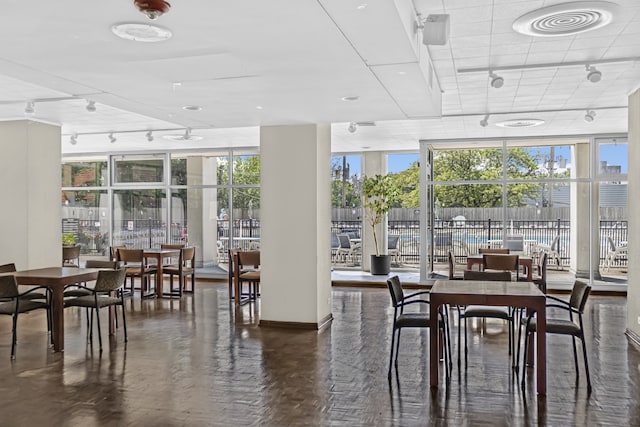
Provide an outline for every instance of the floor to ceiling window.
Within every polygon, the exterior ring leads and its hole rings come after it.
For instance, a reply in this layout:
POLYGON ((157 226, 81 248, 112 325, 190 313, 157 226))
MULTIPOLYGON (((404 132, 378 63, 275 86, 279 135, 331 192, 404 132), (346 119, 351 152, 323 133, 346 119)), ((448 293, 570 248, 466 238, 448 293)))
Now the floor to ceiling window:
POLYGON ((553 259, 549 261, 549 274, 552 281, 554 274, 569 274, 593 280, 626 281, 626 184, 626 141, 605 139, 599 143, 584 139, 479 141, 462 144, 451 142, 432 143, 423 150, 433 150, 432 181, 428 183, 432 200, 433 225, 428 254, 427 268, 432 274, 440 269, 450 249, 460 262, 470 253, 477 253, 479 247, 503 246, 504 239, 519 240, 524 254, 531 254, 539 248, 552 246, 553 259))

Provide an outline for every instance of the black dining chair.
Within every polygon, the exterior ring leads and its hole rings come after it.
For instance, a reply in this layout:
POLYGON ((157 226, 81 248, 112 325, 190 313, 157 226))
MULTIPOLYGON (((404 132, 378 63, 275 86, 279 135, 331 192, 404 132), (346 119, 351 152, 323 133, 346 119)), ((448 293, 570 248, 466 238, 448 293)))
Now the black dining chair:
MULTIPOLYGON (((574 283, 569 302, 553 296, 547 295, 547 301, 551 301, 546 305, 547 309, 554 309, 563 311, 567 315, 561 318, 559 317, 551 317, 547 316, 546 323, 546 334, 552 334, 567 335, 572 337, 572 342, 574 361, 576 373, 576 385, 579 381, 579 369, 576 345, 576 337, 581 341, 585 368, 587 380, 587 389, 590 394, 592 390, 585 339, 583 320, 583 314, 586 303, 592 287, 577 279, 574 283), (577 322, 573 317, 577 317, 577 322)), ((535 313, 531 313, 526 319, 522 319, 521 326, 525 326, 525 334, 523 362, 523 369, 521 385, 524 389, 527 363, 528 341, 529 335, 533 333, 537 333, 537 320, 534 316, 535 313)), ((519 329, 518 340, 518 345, 520 341, 520 331, 519 329)))
MULTIPOLYGON (((412 305, 429 304, 429 300, 420 296, 429 294, 429 291, 421 291, 406 295, 405 294, 398 276, 397 275, 387 279, 387 283, 389 290, 394 311, 393 317, 392 336, 388 372, 388 379, 391 380, 392 363, 395 367, 397 376, 398 368, 398 355, 399 351, 401 330, 404 328, 429 328, 431 320, 431 313, 425 312, 405 312, 405 307, 412 305)), ((444 345, 444 358, 447 378, 449 377, 451 369, 451 357, 450 338, 447 320, 443 310, 437 314, 439 316, 438 323, 444 345)))

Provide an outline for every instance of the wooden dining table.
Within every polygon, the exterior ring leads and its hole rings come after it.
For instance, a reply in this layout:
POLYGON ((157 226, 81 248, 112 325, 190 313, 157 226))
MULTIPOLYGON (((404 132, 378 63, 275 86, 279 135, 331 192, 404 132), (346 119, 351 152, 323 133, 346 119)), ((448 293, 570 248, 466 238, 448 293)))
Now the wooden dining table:
MULTIPOLYGON (((463 306, 472 305, 506 306, 527 308, 529 313, 534 312, 537 318, 536 349, 536 361, 535 365, 537 378, 536 384, 538 395, 546 395, 546 297, 533 282, 507 282, 460 280, 437 280, 432 287, 429 295, 430 303, 430 313, 437 313, 441 306, 446 304, 463 306)), ((430 375, 430 385, 437 389, 439 377, 438 373, 439 363, 438 315, 431 315, 430 320, 430 349, 429 353, 430 375)), ((533 361, 534 345, 529 345, 528 361, 533 361)), ((533 333, 530 339, 533 344, 533 333)))
POLYGON ((144 249, 143 251, 145 259, 155 259, 157 263, 156 267, 157 271, 156 276, 156 295, 159 299, 164 297, 163 290, 163 263, 165 259, 175 257, 179 257, 180 253, 180 249, 168 249, 150 248, 148 249, 144 249))
POLYGON ((19 285, 29 285, 48 286, 52 291, 53 297, 52 304, 52 338, 54 351, 59 352, 64 351, 64 287, 68 285, 96 280, 100 269, 88 268, 64 267, 51 267, 44 268, 18 271, 14 273, 16 280, 19 285))
MULTIPOLYGON (((527 282, 533 279, 532 269, 533 265, 533 259, 531 256, 523 255, 519 255, 519 264, 525 269, 527 282)), ((473 255, 467 255, 467 269, 472 270, 474 265, 483 265, 483 254, 475 254, 473 255)), ((499 254, 491 254, 494 255, 501 255, 499 254)))

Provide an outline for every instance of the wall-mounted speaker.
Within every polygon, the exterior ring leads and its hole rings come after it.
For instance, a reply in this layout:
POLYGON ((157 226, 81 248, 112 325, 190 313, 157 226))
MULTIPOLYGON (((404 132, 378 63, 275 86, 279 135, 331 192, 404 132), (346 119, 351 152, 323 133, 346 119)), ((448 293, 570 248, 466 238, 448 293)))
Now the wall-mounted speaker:
POLYGON ((446 45, 449 37, 449 22, 450 16, 447 14, 430 14, 424 22, 423 35, 423 44, 428 45, 446 45))

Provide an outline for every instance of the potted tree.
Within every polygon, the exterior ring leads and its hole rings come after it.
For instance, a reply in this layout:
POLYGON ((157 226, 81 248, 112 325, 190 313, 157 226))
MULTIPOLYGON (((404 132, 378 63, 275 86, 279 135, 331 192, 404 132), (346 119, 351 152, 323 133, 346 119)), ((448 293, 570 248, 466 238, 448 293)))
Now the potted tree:
POLYGON ((380 255, 383 250, 381 245, 385 243, 378 238, 377 230, 377 226, 382 223, 399 194, 398 188, 393 181, 390 175, 376 175, 372 177, 363 176, 363 192, 365 212, 365 220, 371 226, 374 240, 376 254, 371 256, 371 274, 388 274, 390 271, 390 255, 380 255))

